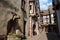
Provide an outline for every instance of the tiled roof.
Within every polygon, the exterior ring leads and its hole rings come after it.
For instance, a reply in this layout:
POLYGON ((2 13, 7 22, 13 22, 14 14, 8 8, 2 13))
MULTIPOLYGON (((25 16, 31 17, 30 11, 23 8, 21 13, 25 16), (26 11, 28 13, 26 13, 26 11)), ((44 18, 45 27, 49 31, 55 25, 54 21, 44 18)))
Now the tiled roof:
POLYGON ((43 13, 40 14, 45 15, 49 14, 49 11, 48 10, 44 10, 43 13))

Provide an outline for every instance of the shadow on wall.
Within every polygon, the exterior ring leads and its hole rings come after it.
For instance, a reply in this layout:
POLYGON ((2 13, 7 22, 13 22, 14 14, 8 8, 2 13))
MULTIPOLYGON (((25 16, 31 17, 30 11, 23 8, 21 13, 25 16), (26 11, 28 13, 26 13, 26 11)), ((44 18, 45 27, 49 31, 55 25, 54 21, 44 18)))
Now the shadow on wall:
POLYGON ((51 25, 51 28, 49 24, 48 30, 47 34, 46 32, 47 40, 58 40, 58 36, 57 33, 53 32, 52 28, 51 30, 52 26, 51 25))
POLYGON ((35 22, 33 25, 33 35, 37 35, 36 31, 35 33, 36 27, 35 22))
POLYGON ((47 40, 58 40, 58 38, 57 34, 52 32, 48 32, 47 34, 46 32, 47 40))
POLYGON ((7 35, 10 33, 15 33, 16 29, 19 29, 22 34, 22 31, 18 23, 18 19, 21 19, 19 18, 15 18, 13 21, 14 15, 13 18, 8 21, 7 30, 7 35))

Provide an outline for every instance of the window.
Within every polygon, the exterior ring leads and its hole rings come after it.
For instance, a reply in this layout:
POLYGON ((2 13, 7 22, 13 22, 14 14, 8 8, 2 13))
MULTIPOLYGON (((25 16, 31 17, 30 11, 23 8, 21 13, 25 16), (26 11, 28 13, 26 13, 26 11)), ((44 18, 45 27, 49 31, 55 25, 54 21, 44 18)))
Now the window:
POLYGON ((46 18, 49 18, 49 15, 47 15, 46 18))
POLYGON ((32 5, 30 5, 30 11, 32 9, 32 5))
POLYGON ((46 20, 43 20, 43 22, 46 22, 46 20))
POLYGON ((46 18, 46 16, 43 16, 43 18, 46 18))
POLYGON ((21 7, 24 11, 25 9, 25 0, 22 0, 21 7))
POLYGON ((47 16, 43 16, 43 23, 49 23, 49 15, 45 15, 47 16))
POLYGON ((51 17, 53 17, 53 14, 51 14, 51 17))
POLYGON ((30 14, 33 14, 33 3, 31 3, 29 4, 30 10, 30 14))
POLYGON ((53 25, 54 21, 54 16, 55 15, 51 14, 51 22, 53 25))
POLYGON ((54 21, 54 20, 51 21, 53 25, 54 21))
POLYGON ((49 22, 49 19, 46 19, 46 22, 49 22))
POLYGON ((46 22, 46 16, 43 16, 43 22, 46 22))

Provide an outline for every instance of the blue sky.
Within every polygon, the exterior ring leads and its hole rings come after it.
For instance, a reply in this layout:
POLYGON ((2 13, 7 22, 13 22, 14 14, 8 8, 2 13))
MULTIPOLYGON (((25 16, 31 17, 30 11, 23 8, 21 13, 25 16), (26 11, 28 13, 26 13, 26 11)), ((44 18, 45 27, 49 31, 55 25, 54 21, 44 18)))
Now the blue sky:
POLYGON ((43 10, 47 10, 49 5, 52 5, 52 0, 40 0, 40 9, 43 10))

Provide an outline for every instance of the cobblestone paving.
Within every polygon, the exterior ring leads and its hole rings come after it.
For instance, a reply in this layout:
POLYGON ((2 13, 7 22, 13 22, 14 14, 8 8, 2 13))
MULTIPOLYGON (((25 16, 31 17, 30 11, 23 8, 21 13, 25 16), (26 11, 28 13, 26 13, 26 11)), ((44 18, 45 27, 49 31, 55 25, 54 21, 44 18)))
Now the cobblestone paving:
POLYGON ((46 34, 45 32, 41 32, 39 35, 27 38, 29 39, 27 40, 58 40, 58 38, 56 34, 54 33, 48 33, 46 34))

